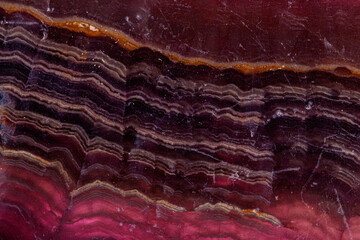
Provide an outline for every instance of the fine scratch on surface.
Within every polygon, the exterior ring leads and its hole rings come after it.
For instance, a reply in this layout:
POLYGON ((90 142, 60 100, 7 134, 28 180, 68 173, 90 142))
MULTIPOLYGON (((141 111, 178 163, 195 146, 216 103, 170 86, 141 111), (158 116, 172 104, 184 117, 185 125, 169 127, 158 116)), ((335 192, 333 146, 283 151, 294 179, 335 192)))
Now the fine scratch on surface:
POLYGON ((348 222, 343 209, 340 198, 338 192, 336 188, 334 188, 334 191, 337 199, 338 205, 339 203, 338 213, 343 216, 343 221, 346 228, 348 230, 350 239, 353 240, 352 233, 349 226, 348 222))
POLYGON ((284 76, 289 85, 291 89, 295 96, 296 95, 297 95, 295 92, 294 88, 293 87, 290 82, 290 81, 286 75, 285 71, 284 73, 284 76))
POLYGON ((333 137, 337 135, 331 135, 326 137, 325 137, 322 145, 322 149, 319 155, 316 166, 314 168, 311 174, 303 186, 301 192, 301 199, 304 204, 307 208, 311 208, 310 207, 305 201, 303 196, 304 192, 306 189, 308 185, 311 181, 314 175, 318 169, 320 164, 321 160, 324 150, 325 145, 328 139, 333 137))
POLYGON ((300 167, 297 167, 293 168, 289 168, 273 171, 274 175, 275 174, 286 172, 293 171, 299 171, 300 169, 300 167))

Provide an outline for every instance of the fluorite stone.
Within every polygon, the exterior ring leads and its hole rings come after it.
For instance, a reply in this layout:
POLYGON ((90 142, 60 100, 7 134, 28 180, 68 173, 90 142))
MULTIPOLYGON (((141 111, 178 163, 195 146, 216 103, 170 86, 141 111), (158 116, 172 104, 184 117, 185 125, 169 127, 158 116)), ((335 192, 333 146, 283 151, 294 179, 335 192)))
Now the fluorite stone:
POLYGON ((360 239, 360 49, 360 2, 351 0, 317 0, 313 1, 291 0, 161 0, 153 1, 131 0, 0 0, 0 240, 42 240, 121 239, 198 239, 351 240, 360 239))

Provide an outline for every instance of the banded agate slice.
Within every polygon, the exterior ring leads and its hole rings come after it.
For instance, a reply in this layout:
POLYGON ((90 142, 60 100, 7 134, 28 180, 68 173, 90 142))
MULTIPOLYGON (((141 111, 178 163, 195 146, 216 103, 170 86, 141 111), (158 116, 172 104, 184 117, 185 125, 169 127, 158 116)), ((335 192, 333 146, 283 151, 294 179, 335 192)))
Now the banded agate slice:
POLYGON ((339 239, 343 240, 360 239, 359 193, 360 179, 360 43, 360 2, 339 0, 304 1, 296 0, 230 0, 208 1, 170 0, 147 1, 131 0, 74 1, 70 0, 0 0, 0 239, 67 239, 284 239, 339 239))

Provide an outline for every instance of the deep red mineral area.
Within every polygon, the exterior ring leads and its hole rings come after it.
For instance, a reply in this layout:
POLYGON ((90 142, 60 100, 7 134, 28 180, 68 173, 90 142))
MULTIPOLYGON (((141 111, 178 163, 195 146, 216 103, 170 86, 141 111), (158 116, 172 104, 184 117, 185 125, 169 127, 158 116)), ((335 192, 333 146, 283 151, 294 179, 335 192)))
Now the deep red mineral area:
POLYGON ((6 240, 167 239, 342 240, 360 240, 360 104, 360 1, 350 0, 63 0, 0 0, 0 240, 6 240))

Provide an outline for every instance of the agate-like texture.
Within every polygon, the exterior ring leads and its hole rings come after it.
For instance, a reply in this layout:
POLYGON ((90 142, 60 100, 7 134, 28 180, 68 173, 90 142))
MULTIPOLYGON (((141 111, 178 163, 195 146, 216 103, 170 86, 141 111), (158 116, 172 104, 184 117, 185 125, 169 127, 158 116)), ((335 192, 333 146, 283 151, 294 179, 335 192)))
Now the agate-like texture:
POLYGON ((206 0, 0 0, 0 240, 158 239, 194 239, 353 240, 360 239, 360 83, 360 2, 352 0, 206 0))

